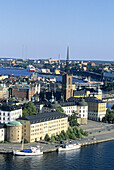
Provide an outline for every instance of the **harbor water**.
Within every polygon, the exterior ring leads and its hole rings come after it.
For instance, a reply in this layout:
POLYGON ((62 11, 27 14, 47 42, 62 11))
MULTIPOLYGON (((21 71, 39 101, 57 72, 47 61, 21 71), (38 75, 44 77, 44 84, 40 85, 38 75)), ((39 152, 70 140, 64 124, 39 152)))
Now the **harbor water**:
POLYGON ((40 156, 30 157, 14 156, 10 154, 0 154, 0 169, 3 170, 38 170, 36 169, 41 170, 110 170, 114 169, 114 141, 109 141, 111 142, 108 142, 92 145, 85 147, 81 147, 80 149, 69 151, 62 152, 58 153, 56 152, 48 153, 44 153, 46 154, 40 156))

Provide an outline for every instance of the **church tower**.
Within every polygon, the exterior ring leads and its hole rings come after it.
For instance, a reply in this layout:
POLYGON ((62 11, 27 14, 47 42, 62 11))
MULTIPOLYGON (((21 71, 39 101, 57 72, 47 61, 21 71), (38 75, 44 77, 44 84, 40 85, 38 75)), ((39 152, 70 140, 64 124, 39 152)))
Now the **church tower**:
POLYGON ((73 96, 72 81, 72 76, 74 76, 70 73, 69 64, 69 47, 67 47, 67 55, 66 66, 64 74, 62 76, 62 91, 64 99, 65 100, 66 100, 71 97, 73 96))

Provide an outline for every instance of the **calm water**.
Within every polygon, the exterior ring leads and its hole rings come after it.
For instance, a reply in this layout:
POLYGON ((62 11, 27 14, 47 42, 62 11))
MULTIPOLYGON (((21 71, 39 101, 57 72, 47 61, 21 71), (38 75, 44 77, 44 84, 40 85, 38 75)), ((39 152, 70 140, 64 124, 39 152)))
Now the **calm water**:
MULTIPOLYGON (((3 68, 0 67, 0 74, 9 75, 20 76, 24 76, 28 75, 28 76, 32 74, 33 73, 28 72, 27 70, 21 69, 17 69, 3 68)), ((41 77, 56 77, 57 82, 58 81, 62 81, 62 76, 48 75, 42 75, 37 73, 38 76, 41 77)), ((73 83, 78 82, 82 83, 83 81, 84 80, 80 80, 73 78, 73 83)))
POLYGON ((15 156, 4 154, 0 154, 0 169, 3 170, 32 170, 36 169, 41 170, 113 170, 114 168, 114 141, 110 141, 112 142, 108 142, 94 145, 83 147, 80 150, 68 151, 60 153, 55 152, 51 153, 47 153, 41 156, 31 157, 23 157, 15 156))

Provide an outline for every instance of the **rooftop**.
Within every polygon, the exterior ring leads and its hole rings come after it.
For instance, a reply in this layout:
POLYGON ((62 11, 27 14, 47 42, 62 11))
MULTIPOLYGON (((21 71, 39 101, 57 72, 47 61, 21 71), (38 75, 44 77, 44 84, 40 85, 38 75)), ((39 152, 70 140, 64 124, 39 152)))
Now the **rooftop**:
POLYGON ((38 123, 42 122, 49 121, 56 119, 64 118, 68 116, 67 115, 63 113, 57 112, 49 112, 45 113, 40 113, 35 115, 23 117, 22 117, 17 120, 26 120, 30 121, 31 124, 38 123))

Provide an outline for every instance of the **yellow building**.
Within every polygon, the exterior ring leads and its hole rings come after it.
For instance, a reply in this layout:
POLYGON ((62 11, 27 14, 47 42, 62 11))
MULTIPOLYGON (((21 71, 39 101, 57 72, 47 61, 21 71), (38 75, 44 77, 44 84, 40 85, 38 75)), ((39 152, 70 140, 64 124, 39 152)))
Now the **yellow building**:
POLYGON ((18 121, 22 123, 23 126, 22 131, 22 137, 27 140, 27 141, 31 143, 36 141, 43 140, 46 134, 48 134, 51 138, 51 136, 60 134, 62 130, 67 131, 69 125, 68 122, 68 116, 66 114, 57 112, 49 112, 47 113, 38 113, 40 114, 25 117, 19 118, 18 121))
POLYGON ((94 120, 97 121, 102 121, 102 118, 105 117, 106 111, 106 102, 103 102, 103 101, 96 98, 91 98, 89 99, 90 98, 86 99, 86 100, 88 104, 88 119, 94 120))
POLYGON ((55 74, 60 74, 60 70, 55 70, 55 74))
POLYGON ((13 121, 9 122, 7 125, 6 123, 7 127, 7 141, 13 143, 20 143, 22 139, 22 124, 20 122, 16 121, 13 121))

